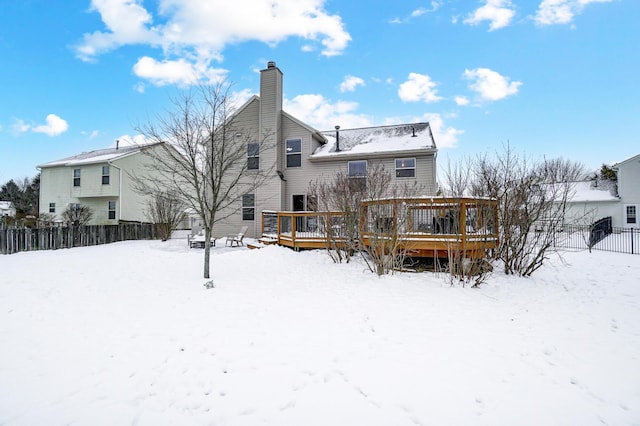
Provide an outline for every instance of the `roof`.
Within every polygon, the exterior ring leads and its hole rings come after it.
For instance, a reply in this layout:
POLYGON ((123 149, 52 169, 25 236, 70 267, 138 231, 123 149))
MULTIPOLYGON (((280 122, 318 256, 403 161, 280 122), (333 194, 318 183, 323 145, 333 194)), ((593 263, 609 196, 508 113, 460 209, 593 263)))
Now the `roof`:
POLYGON ((634 156, 622 161, 615 164, 613 166, 614 169, 618 168, 621 164, 624 164, 636 160, 640 161, 640 154, 634 156))
POLYGON ((584 202, 591 201, 589 202, 619 201, 619 198, 612 194, 610 186, 606 185, 599 186, 597 187, 593 185, 593 181, 582 181, 574 183, 573 191, 574 191, 573 195, 568 202, 584 202))
POLYGON ((13 209, 14 208, 13 203, 12 201, 0 201, 0 209, 5 210, 13 209))
POLYGON ((326 138, 328 143, 320 147, 311 155, 311 159, 330 158, 347 155, 365 155, 390 153, 408 151, 418 152, 423 151, 435 151, 436 145, 428 122, 352 129, 344 129, 319 132, 326 138), (340 151, 335 150, 338 141, 340 151))
POLYGON ((287 118, 293 121, 311 133, 313 137, 320 141, 321 143, 325 144, 328 142, 326 138, 322 133, 288 113, 282 110, 282 115, 287 118))
POLYGON ((113 161, 139 152, 152 146, 157 145, 162 142, 145 145, 126 146, 117 148, 112 148, 97 150, 86 152, 73 156, 42 164, 37 167, 41 168, 63 166, 70 166, 88 164, 101 163, 113 161))

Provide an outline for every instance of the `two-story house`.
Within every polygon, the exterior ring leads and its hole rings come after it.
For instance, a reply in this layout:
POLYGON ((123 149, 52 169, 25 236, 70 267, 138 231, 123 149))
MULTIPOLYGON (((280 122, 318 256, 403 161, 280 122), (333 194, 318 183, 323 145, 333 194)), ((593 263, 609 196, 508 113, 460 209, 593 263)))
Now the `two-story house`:
POLYGON ((424 189, 423 195, 436 195, 436 145, 428 122, 355 129, 343 129, 337 128, 327 131, 318 131, 283 110, 283 74, 273 61, 260 71, 260 96, 254 96, 236 111, 230 120, 235 128, 241 128, 254 141, 247 144, 248 175, 254 170, 273 170, 267 182, 250 194, 246 194, 235 208, 237 212, 214 227, 214 235, 219 236, 234 232, 243 226, 248 226, 247 236, 258 237, 262 229, 261 211, 294 211, 307 210, 309 184, 318 179, 332 179, 339 169, 353 177, 364 175, 369 167, 380 163, 393 175, 398 183, 416 183, 424 189), (268 149, 258 149, 260 143, 268 149))
POLYGON ((150 157, 144 154, 145 150, 158 149, 161 143, 142 146, 129 146, 98 150, 88 152, 39 165, 41 174, 40 193, 40 213, 53 214, 56 220, 61 220, 61 214, 70 205, 80 205, 89 207, 93 213, 90 224, 116 224, 122 221, 149 222, 146 212, 148 198, 135 192, 131 176, 132 172, 138 175, 148 173, 150 157))
MULTIPOLYGON (((308 192, 310 183, 320 179, 333 179, 339 170, 357 178, 365 175, 368 168, 381 164, 393 175, 397 183, 416 184, 424 190, 421 195, 430 196, 436 194, 436 147, 429 123, 419 123, 352 129, 334 129, 327 131, 318 131, 283 110, 283 73, 274 62, 270 62, 260 74, 260 95, 252 97, 233 114, 229 121, 232 126, 251 136, 246 144, 247 180, 258 171, 269 171, 266 182, 250 194, 246 194, 227 212, 220 212, 219 217, 228 217, 214 226, 214 237, 235 233, 244 226, 248 226, 247 237, 259 237, 262 230, 262 211, 299 211, 308 209, 308 192)), ((59 216, 70 203, 89 206, 94 212, 91 224, 114 224, 120 221, 149 221, 145 214, 146 198, 133 190, 130 174, 144 172, 151 157, 145 154, 145 150, 160 148, 156 145, 124 147, 89 152, 41 165, 40 212, 59 216)))

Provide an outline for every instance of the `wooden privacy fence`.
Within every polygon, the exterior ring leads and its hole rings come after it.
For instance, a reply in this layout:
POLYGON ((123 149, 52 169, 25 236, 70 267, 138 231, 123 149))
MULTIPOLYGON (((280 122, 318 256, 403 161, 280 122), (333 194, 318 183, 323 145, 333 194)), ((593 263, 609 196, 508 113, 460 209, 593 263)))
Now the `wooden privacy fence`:
POLYGON ((22 251, 47 250, 96 245, 128 240, 145 240, 157 238, 157 229, 155 224, 143 223, 124 223, 116 225, 99 225, 73 226, 42 228, 0 229, 0 254, 10 254, 22 251))

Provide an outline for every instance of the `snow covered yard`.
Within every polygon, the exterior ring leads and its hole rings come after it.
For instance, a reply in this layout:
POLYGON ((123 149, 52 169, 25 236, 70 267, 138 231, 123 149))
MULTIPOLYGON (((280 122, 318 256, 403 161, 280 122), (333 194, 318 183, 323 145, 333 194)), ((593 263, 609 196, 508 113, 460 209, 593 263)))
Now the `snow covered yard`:
POLYGON ((203 288, 201 250, 187 248, 185 240, 125 242, 101 246, 0 256, 0 425, 164 425, 440 425, 444 424, 537 425, 640 424, 640 256, 598 252, 567 252, 564 263, 554 260, 528 280, 495 273, 481 289, 450 287, 442 276, 429 273, 376 277, 359 264, 334 265, 323 251, 297 252, 272 246, 259 250, 217 247, 212 250, 214 289, 203 288))

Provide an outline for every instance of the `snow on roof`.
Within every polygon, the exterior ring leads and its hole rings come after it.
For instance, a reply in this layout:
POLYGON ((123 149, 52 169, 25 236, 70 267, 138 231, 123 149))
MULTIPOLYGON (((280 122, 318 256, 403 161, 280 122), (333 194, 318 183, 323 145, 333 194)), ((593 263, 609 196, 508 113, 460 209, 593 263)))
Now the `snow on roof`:
POLYGON ((574 194, 569 201, 570 202, 602 201, 617 201, 620 199, 613 194, 612 194, 610 186, 602 182, 601 181, 600 186, 595 186, 593 181, 574 182, 574 194))
POLYGON ((8 210, 13 208, 13 202, 11 201, 0 201, 0 209, 4 210, 8 210))
POLYGON ((632 157, 626 159, 622 161, 618 162, 613 165, 614 170, 615 169, 621 165, 626 163, 635 161, 636 160, 640 161, 640 154, 639 154, 632 157))
POLYGON ((365 154, 426 149, 435 149, 436 145, 428 122, 419 123, 352 129, 339 129, 339 143, 340 151, 336 151, 336 130, 319 132, 328 140, 328 143, 318 148, 310 157, 315 158, 348 154, 365 154))
POLYGON ((45 167, 66 166, 99 163, 111 161, 123 157, 139 152, 143 149, 156 144, 151 144, 140 146, 136 145, 132 146, 125 146, 117 148, 111 148, 91 151, 82 153, 77 155, 46 163, 37 166, 41 168, 45 167))

